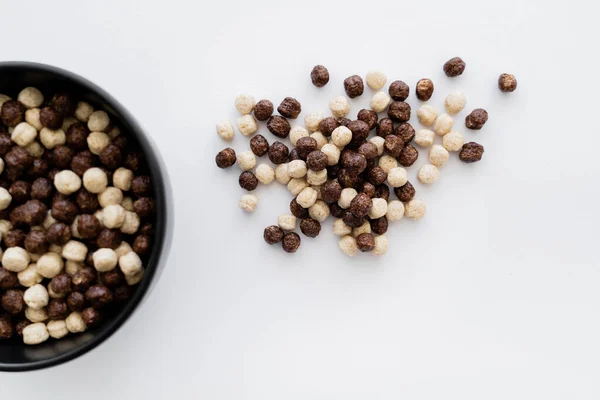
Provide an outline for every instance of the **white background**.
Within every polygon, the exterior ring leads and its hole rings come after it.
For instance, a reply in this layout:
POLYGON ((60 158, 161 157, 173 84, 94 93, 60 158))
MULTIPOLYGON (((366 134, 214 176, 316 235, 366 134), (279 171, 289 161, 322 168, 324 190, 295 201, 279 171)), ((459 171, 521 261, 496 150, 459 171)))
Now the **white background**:
MULTIPOLYGON (((598 399, 600 395, 600 276, 598 257, 599 193, 598 62, 596 41, 600 32, 590 1, 334 1, 109 1, 0 1, 0 59, 41 61, 77 72, 108 90, 138 118, 161 149, 172 178, 176 214, 175 237, 167 268, 158 287, 131 321, 98 349, 65 365, 34 373, 0 374, 1 398, 90 399, 131 398, 208 399, 598 399), (287 210, 290 196, 282 186, 260 187, 258 212, 248 216, 236 207, 240 195, 235 168, 225 172, 214 167, 214 154, 226 145, 213 133, 216 122, 237 117, 233 104, 237 92, 248 92, 278 104, 285 95, 299 98, 305 111, 326 110, 329 99, 343 93, 342 80, 353 73, 363 75, 371 68, 383 69, 390 80, 403 79, 413 87, 418 78, 431 77, 437 86, 431 104, 441 109, 445 93, 463 89, 468 97, 467 110, 481 106, 490 112, 490 120, 481 132, 465 132, 466 139, 479 141, 487 148, 482 163, 461 164, 454 153, 435 186, 416 185, 418 196, 429 204, 426 218, 416 223, 404 219, 389 227, 390 252, 382 259, 363 254, 351 260, 339 252, 328 221, 318 239, 304 239, 300 250, 293 256, 262 242, 262 229, 287 210), (445 78, 441 68, 444 61, 458 54, 467 61, 466 73, 458 79, 445 78), (326 64, 332 76, 329 85, 319 90, 310 84, 309 73, 314 64, 326 64), (511 95, 502 95, 495 86, 501 72, 515 73, 520 88, 511 95)), ((358 102, 352 102, 351 117, 369 102, 369 88, 358 102)), ((249 145, 239 133, 233 145, 240 152, 249 145)), ((271 142, 275 138, 262 126, 261 131, 271 142)), ((465 111, 456 120, 462 130, 465 111)), ((416 166, 408 171, 414 183, 416 166)), ((419 104, 411 93, 410 104, 419 104)), ((418 166, 427 158, 423 151, 418 166)))

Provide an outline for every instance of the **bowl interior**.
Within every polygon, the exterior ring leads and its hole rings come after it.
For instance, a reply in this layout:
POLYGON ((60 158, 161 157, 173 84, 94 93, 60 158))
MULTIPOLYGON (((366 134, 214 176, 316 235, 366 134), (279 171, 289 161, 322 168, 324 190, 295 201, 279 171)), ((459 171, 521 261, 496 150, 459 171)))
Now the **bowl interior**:
POLYGON ((58 91, 65 91, 71 93, 75 100, 85 100, 98 109, 102 109, 109 113, 111 118, 121 129, 122 134, 126 134, 129 140, 139 145, 145 156, 155 191, 156 218, 152 242, 152 248, 145 264, 146 272, 144 279, 137 287, 132 297, 123 308, 107 318, 99 327, 80 334, 69 335, 61 340, 50 339, 42 344, 35 346, 27 346, 22 343, 22 339, 18 337, 0 342, 0 370, 11 371, 18 371, 42 368, 62 363, 81 355, 95 347, 116 331, 133 312, 149 289, 160 267, 159 260, 167 244, 167 204, 166 179, 161 168, 162 162, 145 134, 129 113, 114 99, 106 92, 90 82, 74 74, 51 66, 29 63, 14 62, 0 64, 0 92, 16 99, 20 90, 28 86, 34 86, 41 90, 46 97, 58 91))

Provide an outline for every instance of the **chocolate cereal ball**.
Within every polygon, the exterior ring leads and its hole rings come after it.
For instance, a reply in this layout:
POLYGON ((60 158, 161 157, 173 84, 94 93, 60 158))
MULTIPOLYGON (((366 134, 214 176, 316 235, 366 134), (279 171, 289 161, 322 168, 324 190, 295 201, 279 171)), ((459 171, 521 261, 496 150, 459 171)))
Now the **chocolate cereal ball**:
POLYGON ((91 168, 95 165, 95 156, 89 150, 85 150, 76 154, 73 158, 71 162, 71 170, 80 176, 83 176, 84 172, 91 168))
POLYGON ((288 161, 300 160, 301 159, 298 153, 298 152, 297 148, 293 148, 290 152, 288 156, 288 161))
POLYGON ((144 163, 143 159, 143 155, 139 152, 135 151, 132 151, 127 154, 123 163, 123 167, 124 167, 134 172, 137 172, 141 167, 144 163))
POLYGON ((71 238, 71 230, 69 226, 63 223, 59 222, 55 222, 47 229, 46 234, 46 240, 51 244, 61 246, 67 243, 71 238))
POLYGON ((68 169, 72 162, 73 158, 75 155, 74 151, 68 146, 59 145, 53 149, 51 154, 51 158, 54 163, 55 167, 61 169, 68 169))
POLYGON ((356 216, 349 211, 345 212, 342 218, 345 224, 352 228, 356 228, 360 227, 364 224, 365 220, 365 218, 356 216))
POLYGON ((410 90, 408 85, 404 82, 400 80, 396 80, 390 84, 388 91, 390 96, 393 100, 400 101, 404 101, 409 95, 410 90))
POLYGON ((284 144, 276 140, 269 148, 268 153, 268 157, 270 161, 274 164, 282 164, 286 162, 288 158, 289 152, 288 147, 284 144))
POLYGON ((386 200, 387 201, 389 200, 390 190, 386 183, 376 186, 376 190, 375 197, 382 198, 386 200))
POLYGON ((402 186, 394 188, 394 191, 398 199, 403 202, 408 202, 414 198, 415 194, 415 190, 413 186, 410 182, 408 182, 402 186))
POLYGON ((82 187, 77 193, 75 197, 75 200, 80 211, 87 214, 92 214, 100 208, 100 206, 97 195, 91 193, 82 187))
POLYGON ((387 217, 384 216, 379 218, 370 220, 371 231, 379 235, 382 235, 386 233, 388 229, 388 221, 387 217))
POLYGON ((267 127, 270 132, 274 135, 280 138, 284 138, 288 137, 291 127, 288 121, 283 116, 274 115, 269 118, 267 122, 267 127))
POLYGON ((100 162, 108 168, 112 170, 117 168, 121 165, 123 161, 123 157, 121 148, 115 144, 111 143, 102 150, 99 156, 100 162))
POLYGON ((516 90, 517 88, 517 81, 514 75, 505 73, 500 75, 498 81, 498 85, 499 89, 503 92, 512 92, 516 90))
POLYGON ((230 148, 225 148, 218 153, 215 158, 215 161, 218 167, 223 169, 228 168, 232 166, 236 163, 236 154, 234 149, 230 148))
POLYGON ((10 219, 13 224, 22 224, 32 226, 39 225, 43 222, 46 217, 47 209, 46 205, 38 200, 29 200, 24 204, 13 209, 10 215, 10 219))
POLYGON ((5 292, 2 296, 1 301, 2 306, 8 313, 13 315, 21 313, 25 308, 24 295, 23 291, 19 290, 10 289, 5 292))
POLYGON ((368 160, 375 159, 378 155, 378 151, 377 147, 374 143, 368 142, 361 145, 360 145, 357 151, 358 153, 362 155, 368 160))
POLYGON ((321 228, 320 222, 311 218, 306 218, 301 220, 300 225, 301 232, 308 237, 313 238, 319 235, 321 228))
POLYGON ((307 155, 306 162, 307 167, 311 170, 316 172, 324 170, 327 166, 328 162, 328 158, 326 154, 318 150, 316 150, 311 152, 307 155))
POLYGON ((263 237, 266 243, 271 244, 275 244, 281 242, 284 236, 284 232, 279 226, 275 225, 267 226, 264 230, 263 237))
POLYGON ((300 159, 306 160, 308 154, 316 150, 317 150, 318 144, 314 138, 310 137, 303 137, 298 139, 296 143, 296 148, 300 159))
POLYGON ((238 182, 239 182, 240 187, 248 191, 252 191, 255 190, 258 185, 258 180, 255 175, 255 174, 249 171, 245 171, 240 174, 238 182))
POLYGON ((375 187, 372 183, 368 182, 363 182, 359 184, 357 191, 364 193, 370 197, 372 199, 375 195, 375 187))
POLYGON ((12 168, 18 169, 19 171, 23 171, 30 167, 33 161, 33 158, 29 152, 25 149, 19 146, 15 146, 5 155, 4 160, 7 167, 12 168))
POLYGON ((93 239, 97 237, 102 229, 102 226, 98 218, 93 215, 87 214, 83 214, 78 216, 77 223, 77 230, 80 236, 84 239, 93 239))
POLYGON ((369 125, 363 121, 359 120, 348 122, 347 127, 352 133, 352 140, 349 146, 354 144, 356 149, 369 135, 369 125))
MULTIPOLYGON (((24 319, 19 321, 14 325, 15 332, 18 336, 22 336, 23 334, 23 330, 32 323, 29 320, 25 319, 24 319)), ((0 336, 1 338, 1 333, 0 336)))
POLYGON ((25 202, 30 199, 31 184, 25 181, 19 180, 12 183, 8 190, 12 198, 11 204, 20 204, 25 202))
POLYGON ((143 255, 147 253, 150 249, 150 245, 151 241, 150 236, 149 236, 145 234, 141 234, 135 237, 132 245, 132 249, 135 253, 139 255, 143 255))
POLYGON ((91 328, 92 328, 98 325, 102 320, 101 314, 94 308, 92 307, 88 307, 81 312, 81 316, 86 327, 91 328))
POLYGON ((133 179, 131 185, 131 191, 138 197, 146 197, 151 195, 152 191, 152 186, 150 177, 146 175, 141 175, 143 176, 138 176, 133 179))
POLYGON ((383 184, 387 179, 387 172, 382 168, 378 166, 374 166, 376 167, 370 168, 367 172, 367 178, 369 182, 376 186, 383 184))
POLYGON ((85 124, 78 122, 68 127, 66 134, 66 142, 69 147, 74 150, 77 151, 85 150, 87 147, 87 137, 90 133, 89 130, 85 124))
POLYGON ((484 126, 488 119, 488 114, 486 110, 479 108, 472 111, 465 119, 465 124, 468 129, 479 130, 484 126))
POLYGON ((388 117, 397 122, 405 122, 409 120, 411 115, 411 108, 409 104, 405 102, 399 101, 393 101, 390 105, 388 109, 388 117))
POLYGON ((306 218, 309 216, 308 209, 304 208, 297 203, 296 198, 294 198, 290 203, 289 207, 291 212, 296 218, 301 219, 306 218))
POLYGON ((427 101, 431 98, 434 91, 434 84, 430 79, 424 78, 417 82, 416 88, 415 92, 418 99, 422 101, 427 101))
POLYGON ((3 238, 4 243, 6 247, 24 247, 25 236, 26 236, 25 232, 19 229, 12 229, 6 233, 3 238))
POLYGON ((5 268, 0 266, 0 289, 6 290, 14 288, 18 286, 19 284, 18 278, 16 273, 6 270, 5 268))
POLYGON ((89 301, 92 306, 97 309, 102 308, 108 305, 113 301, 113 297, 111 292, 106 286, 102 285, 95 285, 88 288, 85 293, 85 298, 89 301))
POLYGON ((363 218, 367 216, 373 204, 372 200, 367 194, 363 193, 359 193, 351 202, 348 209, 351 213, 357 217, 363 218))
POLYGON ((459 154, 459 159, 466 163, 471 163, 480 161, 484 152, 484 147, 476 142, 470 142, 464 144, 459 154))
POLYGON ((72 201, 66 200, 57 200, 52 203, 52 207, 51 212, 52 217, 58 221, 63 222, 67 224, 71 224, 74 220, 78 213, 77 207, 72 201))
POLYGON ((269 145, 268 142, 265 137, 257 133, 250 141, 250 147, 252 151, 255 155, 259 157, 263 156, 267 153, 269 149, 269 145))
POLYGON ((63 115, 56 111, 50 106, 46 106, 41 109, 39 113, 39 118, 40 122, 43 126, 52 130, 57 130, 62 126, 63 120, 63 115))
POLYGON ((392 134, 394 128, 392 119, 388 118, 382 118, 378 123, 376 127, 376 132, 377 136, 384 137, 384 139, 387 135, 392 134))
POLYGON ((333 217, 338 218, 343 218, 346 212, 336 201, 335 203, 333 203, 329 204, 330 213, 333 217))
POLYGON ((72 288, 71 285, 71 278, 67 273, 62 273, 56 276, 50 281, 49 287, 53 292, 60 295, 70 293, 72 288))
POLYGON ((144 218, 148 217, 152 215, 154 211, 154 200, 149 197, 143 197, 138 199, 133 203, 133 207, 134 211, 140 218, 144 218))
POLYGON ((328 203, 333 203, 338 201, 341 195, 342 189, 343 189, 339 182, 335 180, 331 180, 323 184, 321 188, 321 192, 322 200, 328 203))
POLYGON ((327 68, 322 65, 316 65, 312 70, 310 76, 311 76, 311 80, 314 86, 318 87, 322 87, 326 85, 329 81, 330 77, 327 68))
POLYGON ((384 148, 386 153, 393 157, 398 157, 400 154, 404 146, 404 142, 402 138, 393 134, 385 137, 384 148))
POLYGON ((351 98, 355 98, 363 94, 364 90, 364 85, 363 81, 361 77, 357 75, 352 75, 344 80, 344 88, 347 95, 351 98))
POLYGON ((46 253, 49 247, 49 243, 47 239, 47 235, 45 231, 37 230, 31 230, 26 236, 24 242, 25 249, 30 253, 35 254, 41 254, 46 253))
POLYGON ((120 245, 122 240, 120 231, 116 229, 105 229, 107 228, 101 230, 97 238, 96 243, 99 248, 110 248, 114 250, 120 245))
POLYGON ((371 130, 375 128, 377 124, 378 120, 378 115, 375 111, 366 109, 361 109, 357 115, 357 119, 367 123, 369 130, 371 130))
POLYGON ((66 318, 70 314, 68 304, 66 300, 62 299, 51 299, 47 307, 48 316, 50 320, 61 320, 66 318))
POLYGON ((394 130, 393 134, 401 138, 404 143, 404 144, 408 144, 410 142, 414 139, 416 133, 415 130, 410 123, 406 122, 404 122, 397 126, 394 130))
POLYGON ((60 114, 61 116, 66 117, 74 114, 75 110, 75 103, 71 97, 68 93, 58 93, 53 96, 50 102, 50 106, 60 114))
POLYGON ((264 99, 255 104, 254 110, 254 114, 255 118, 259 121, 266 121, 273 115, 274 107, 271 101, 264 99))
POLYGON ((375 243, 374 236, 370 233, 362 233, 356 237, 356 242, 358 249, 362 252, 371 252, 375 247, 375 243))
POLYGON ((448 77, 454 77, 462 75, 466 67, 466 63, 459 57, 454 57, 449 60, 444 64, 443 69, 445 73, 448 77))
POLYGON ((73 292, 68 295, 67 300, 67 304, 70 310, 74 312, 80 312, 83 308, 85 304, 85 296, 80 292, 73 292))
POLYGON ((114 268, 113 270, 101 273, 101 280, 104 284, 106 286, 110 288, 115 288, 125 284, 125 277, 119 268, 114 268))
POLYGON ((417 149, 413 146, 411 144, 407 144, 407 145, 403 147, 399 156, 397 159, 400 164, 405 167, 411 166, 415 163, 418 158, 419 153, 417 149))
POLYGON ((281 115, 287 118, 293 119, 297 118, 301 111, 301 105, 299 101, 294 98, 290 97, 286 97, 281 103, 278 107, 277 110, 281 115))
POLYGON ((335 117, 326 117, 320 121, 318 130, 325 136, 327 137, 331 136, 332 132, 341 125, 335 117))
POLYGON ((350 150, 344 150, 341 155, 340 158, 341 165, 346 169, 350 169, 359 174, 365 170, 367 166, 367 161, 364 155, 354 151, 350 150))
POLYGON ((299 247, 301 243, 301 239, 299 235, 297 233, 293 232, 288 232, 283 236, 282 243, 282 247, 285 252, 290 253, 295 253, 299 247))
POLYGON ((0 315, 0 340, 5 339, 9 339, 13 336, 15 332, 15 328, 11 321, 10 317, 7 315, 0 315))
POLYGON ((4 102, 1 108, 0 112, 0 116, 3 124, 9 127, 14 127, 20 123, 24 120, 25 108, 19 101, 9 100, 4 102))

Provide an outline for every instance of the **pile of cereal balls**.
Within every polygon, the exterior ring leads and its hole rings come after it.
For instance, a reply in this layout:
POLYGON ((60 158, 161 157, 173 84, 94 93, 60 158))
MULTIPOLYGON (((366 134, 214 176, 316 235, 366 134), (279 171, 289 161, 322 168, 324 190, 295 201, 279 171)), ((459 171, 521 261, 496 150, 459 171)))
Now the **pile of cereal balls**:
POLYGON ((0 340, 21 337, 25 344, 36 345, 50 338, 58 339, 95 327, 107 320, 128 301, 144 274, 143 266, 150 249, 153 227, 155 203, 151 179, 142 154, 134 141, 112 123, 108 114, 83 101, 77 102, 68 92, 45 96, 38 88, 26 87, 14 99, 0 94, 0 304, 0 340))
MULTIPOLYGON (((473 142, 465 143, 463 136, 455 127, 455 116, 466 107, 466 95, 459 91, 445 96, 445 113, 438 114, 435 108, 425 103, 415 113, 423 129, 417 130, 410 124, 412 108, 406 101, 411 89, 405 82, 397 80, 390 83, 387 91, 382 90, 388 81, 386 75, 379 71, 369 71, 364 79, 358 75, 353 75, 342 81, 346 96, 339 96, 329 102, 330 116, 317 111, 304 115, 304 126, 294 123, 303 109, 296 98, 286 97, 276 109, 271 101, 264 99, 256 102, 253 96, 245 94, 236 97, 235 106, 242 115, 237 121, 237 129, 244 136, 251 137, 248 150, 237 153, 229 146, 217 154, 216 163, 219 168, 230 168, 236 163, 242 171, 239 177, 239 185, 248 192, 255 190, 259 183, 266 185, 276 181, 286 186, 294 197, 289 204, 290 212, 279 216, 277 223, 264 229, 263 238, 269 244, 281 243, 284 251, 294 253, 300 247, 301 237, 294 230, 298 224, 303 235, 312 238, 319 235, 322 223, 331 215, 335 218, 332 232, 340 237, 339 247, 347 256, 354 256, 358 251, 384 255, 389 247, 385 234, 389 224, 402 218, 419 219, 425 215, 427 205, 415 196, 415 189, 408 179, 407 168, 412 166, 420 155, 416 146, 428 150, 428 162, 417 171, 416 177, 422 184, 433 184, 439 179, 440 169, 448 160, 452 152, 458 153, 458 158, 467 164, 481 161, 484 151, 483 145, 473 142), (349 98, 357 98, 365 92, 365 83, 374 92, 370 101, 370 109, 361 109, 353 120, 348 118, 350 110, 349 98), (275 139, 271 144, 262 134, 256 134, 262 121, 275 139), (265 162, 257 165, 257 157, 268 157, 271 164, 265 162), (442 138, 441 144, 434 144, 436 135, 442 138), (289 139, 292 148, 283 143, 282 139, 289 139), (392 191, 397 199, 389 199, 392 191)), ((481 130, 489 118, 487 111, 476 107, 465 118, 465 127, 472 130, 481 130)), ((415 84, 415 96, 422 102, 428 101, 434 93, 434 83, 425 77, 415 84)), ((447 77, 457 77, 465 71, 466 63, 456 56, 445 63, 443 69, 447 77)), ((311 72, 312 83, 317 87, 324 87, 329 81, 329 71, 323 65, 316 65, 311 72)), ((512 92, 518 87, 514 75, 502 74, 497 82, 501 92, 512 92)), ((233 125, 227 121, 217 124, 217 136, 226 141, 231 141, 235 135, 233 125)), ((244 194, 238 204, 244 211, 254 212, 259 200, 254 194, 244 194)))

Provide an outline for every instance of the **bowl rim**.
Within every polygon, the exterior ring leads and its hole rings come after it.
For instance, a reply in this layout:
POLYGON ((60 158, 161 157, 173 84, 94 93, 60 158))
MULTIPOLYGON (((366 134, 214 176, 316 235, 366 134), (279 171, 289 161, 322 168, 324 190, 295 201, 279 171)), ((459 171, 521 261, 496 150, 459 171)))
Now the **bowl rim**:
POLYGON ((166 166, 157 146, 147 132, 136 119, 116 98, 94 83, 83 76, 62 68, 47 64, 25 61, 2 61, 0 65, 0 70, 6 68, 26 68, 52 74, 75 82, 104 99, 131 128, 132 133, 138 141, 142 142, 150 149, 157 164, 157 171, 160 176, 161 183, 157 189, 162 199, 163 208, 159 211, 164 214, 162 230, 159 234, 160 240, 159 248, 156 252, 156 258, 154 268, 148 268, 142 283, 133 296, 119 313, 103 327, 103 330, 88 341, 60 355, 47 359, 21 363, 6 363, 0 362, 0 372, 18 372, 38 370, 63 364, 87 353, 96 348, 110 337, 126 323, 147 297, 158 281, 169 254, 173 236, 174 216, 172 209, 172 188, 166 166))

